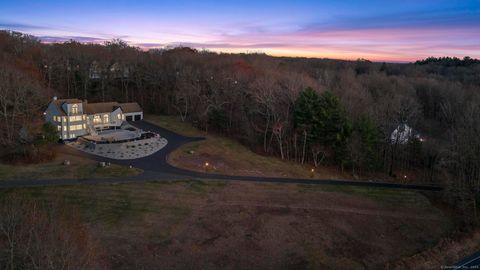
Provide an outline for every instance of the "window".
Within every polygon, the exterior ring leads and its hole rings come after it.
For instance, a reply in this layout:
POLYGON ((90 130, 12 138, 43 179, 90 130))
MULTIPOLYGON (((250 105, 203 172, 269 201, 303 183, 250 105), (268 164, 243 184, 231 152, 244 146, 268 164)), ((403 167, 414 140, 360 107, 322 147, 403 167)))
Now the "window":
POLYGON ((94 115, 94 119, 93 120, 94 124, 100 124, 101 123, 101 119, 99 115, 94 115))
POLYGON ((73 131, 82 130, 84 125, 80 124, 78 125, 71 125, 70 127, 70 131, 73 131))
POLYGON ((63 126, 63 130, 66 131, 67 131, 67 126, 63 126))
POLYGON ((79 121, 80 121, 84 118, 81 116, 70 116, 69 119, 70 122, 79 121))
POLYGON ((61 126, 57 126, 58 131, 61 131, 61 126))
POLYGON ((71 108, 72 110, 72 114, 77 114, 78 112, 78 105, 77 104, 73 104, 71 108))
POLYGON ((118 120, 121 120, 122 118, 122 114, 118 114, 117 117, 118 120))
POLYGON ((86 120, 86 115, 83 115, 82 118, 84 120, 86 120))
POLYGON ((109 121, 109 115, 108 114, 104 114, 103 117, 103 123, 108 123, 109 121))
POLYGON ((86 124, 83 124, 83 129, 86 129, 86 124))

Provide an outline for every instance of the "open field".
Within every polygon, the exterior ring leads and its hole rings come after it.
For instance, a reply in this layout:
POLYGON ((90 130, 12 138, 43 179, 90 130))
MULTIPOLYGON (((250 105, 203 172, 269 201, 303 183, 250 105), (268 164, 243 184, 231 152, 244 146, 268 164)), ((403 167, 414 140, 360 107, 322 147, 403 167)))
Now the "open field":
POLYGON ((14 180, 19 179, 23 180, 30 179, 58 179, 56 178, 69 179, 73 178, 76 179, 99 178, 106 177, 129 176, 140 174, 142 170, 135 168, 130 169, 130 168, 113 164, 108 167, 99 167, 97 162, 88 159, 59 152, 57 156, 53 161, 37 164, 22 164, 16 165, 0 164, 0 180, 14 180), (68 160, 72 163, 68 166, 62 164, 64 160, 68 160))
MULTIPOLYGON (((209 162, 209 168, 208 172, 231 175, 262 176, 274 176, 287 177, 308 178, 312 177, 311 172, 312 166, 299 164, 295 162, 285 161, 273 156, 263 156, 255 153, 235 140, 223 136, 212 134, 207 134, 203 131, 197 129, 187 122, 182 122, 175 116, 146 115, 145 120, 185 136, 199 136, 206 137, 207 140, 190 143, 183 146, 171 153, 168 159, 169 163, 177 167, 201 172, 205 171, 205 163, 209 162)), ((336 179, 350 179, 353 177, 347 172, 341 172, 341 170, 335 167, 327 167, 321 166, 316 168, 313 178, 336 179)))
POLYGON ((16 195, 34 198, 37 202, 60 203, 77 212, 83 222, 87 223, 100 253, 100 258, 109 269, 306 269, 384 269, 385 265, 412 255, 432 246, 452 230, 452 220, 440 210, 433 206, 425 196, 420 193, 412 191, 323 186, 206 181, 183 181, 179 182, 155 182, 144 184, 135 184, 53 187, 0 190, 0 197, 16 195))

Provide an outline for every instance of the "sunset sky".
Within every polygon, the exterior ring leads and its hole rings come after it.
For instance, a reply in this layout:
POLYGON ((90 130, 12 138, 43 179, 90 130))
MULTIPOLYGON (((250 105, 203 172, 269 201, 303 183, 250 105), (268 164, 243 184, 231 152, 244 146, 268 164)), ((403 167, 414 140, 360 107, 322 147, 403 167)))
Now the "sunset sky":
POLYGON ((1 0, 0 5, 0 29, 13 30, 36 35, 46 42, 60 42, 72 39, 82 42, 101 42, 115 38, 123 39, 129 43, 146 49, 182 45, 222 52, 262 52, 277 56, 298 56, 347 59, 364 58, 375 61, 410 61, 431 56, 453 56, 462 57, 467 55, 480 59, 480 1, 443 0, 363 1, 313 1, 308 0, 286 1, 227 1, 178 1, 128 0, 105 1, 97 0, 65 1, 1 0))

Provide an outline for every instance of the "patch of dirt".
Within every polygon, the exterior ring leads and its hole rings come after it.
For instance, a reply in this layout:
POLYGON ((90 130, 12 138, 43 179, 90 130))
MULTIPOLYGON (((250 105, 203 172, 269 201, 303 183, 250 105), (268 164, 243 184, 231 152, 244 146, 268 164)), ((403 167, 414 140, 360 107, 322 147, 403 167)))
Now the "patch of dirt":
POLYGON ((74 162, 77 164, 92 164, 96 163, 95 161, 88 158, 88 156, 82 153, 78 153, 77 151, 73 151, 68 147, 64 145, 56 145, 52 147, 57 154, 55 159, 54 162, 58 163, 59 161, 60 163, 64 161, 65 160, 69 160, 73 163, 74 162))

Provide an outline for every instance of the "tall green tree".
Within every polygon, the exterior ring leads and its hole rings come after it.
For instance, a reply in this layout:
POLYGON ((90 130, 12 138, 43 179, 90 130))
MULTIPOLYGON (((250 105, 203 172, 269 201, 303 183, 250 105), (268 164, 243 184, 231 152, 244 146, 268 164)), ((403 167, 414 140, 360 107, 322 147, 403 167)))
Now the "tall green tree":
POLYGON ((359 143, 359 147, 356 154, 359 157, 357 166, 370 171, 377 169, 379 165, 378 148, 378 130, 372 118, 367 115, 362 115, 355 124, 354 128, 354 132, 357 137, 358 135, 359 143))
POLYGON ((320 101, 320 97, 317 92, 312 89, 313 88, 308 87, 303 91, 300 94, 295 103, 294 120, 294 127, 297 133, 300 133, 302 140, 302 155, 301 162, 304 164, 306 156, 307 148, 309 148, 318 141, 319 133, 319 127, 320 101))
POLYGON ((352 131, 352 127, 351 123, 347 117, 344 106, 340 102, 339 98, 334 95, 330 92, 326 90, 320 97, 318 121, 318 139, 320 144, 330 151, 333 155, 334 161, 343 166, 347 160, 347 147, 352 131))
POLYGON ((319 124, 320 102, 320 96, 311 88, 309 87, 302 91, 296 101, 295 106, 294 121, 296 129, 302 132, 306 132, 307 143, 308 142, 310 143, 318 139, 319 124))
POLYGON ((57 127, 52 124, 47 122, 42 125, 41 134, 37 138, 34 143, 36 145, 45 145, 55 143, 59 140, 57 127))
POLYGON ((295 128, 304 135, 303 153, 305 154, 305 148, 311 149, 314 161, 317 166, 317 156, 322 155, 321 161, 325 157, 332 157, 334 161, 341 165, 344 164, 347 158, 347 146, 352 130, 351 124, 346 115, 345 109, 338 98, 328 91, 323 93, 322 95, 318 95, 313 89, 308 88, 300 93, 295 105, 295 128))

